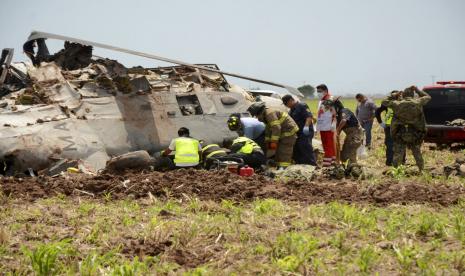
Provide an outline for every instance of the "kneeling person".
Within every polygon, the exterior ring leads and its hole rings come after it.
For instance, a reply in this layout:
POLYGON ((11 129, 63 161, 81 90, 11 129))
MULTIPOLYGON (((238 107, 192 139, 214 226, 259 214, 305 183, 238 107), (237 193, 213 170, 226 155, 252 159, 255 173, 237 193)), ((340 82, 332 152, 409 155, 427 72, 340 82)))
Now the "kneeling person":
POLYGON ((167 157, 171 152, 175 151, 174 158, 174 166, 177 168, 184 167, 182 168, 191 167, 195 167, 199 165, 200 157, 201 146, 199 141, 191 137, 189 129, 182 127, 178 130, 179 137, 172 140, 168 148, 163 152, 163 156, 167 157))
POLYGON ((232 153, 227 156, 241 158, 245 164, 255 169, 260 169, 262 165, 266 165, 266 158, 263 151, 259 145, 251 139, 243 136, 238 138, 234 139, 230 148, 231 152, 232 153))
POLYGON ((211 144, 204 146, 201 151, 202 166, 206 169, 211 169, 214 164, 214 162, 215 158, 227 156, 227 154, 226 149, 222 148, 217 144, 211 144))
POLYGON ((228 128, 232 131, 236 131, 239 136, 244 136, 253 140, 264 150, 266 149, 265 142, 265 125, 261 122, 255 118, 249 117, 242 117, 240 113, 231 114, 227 122, 228 128))

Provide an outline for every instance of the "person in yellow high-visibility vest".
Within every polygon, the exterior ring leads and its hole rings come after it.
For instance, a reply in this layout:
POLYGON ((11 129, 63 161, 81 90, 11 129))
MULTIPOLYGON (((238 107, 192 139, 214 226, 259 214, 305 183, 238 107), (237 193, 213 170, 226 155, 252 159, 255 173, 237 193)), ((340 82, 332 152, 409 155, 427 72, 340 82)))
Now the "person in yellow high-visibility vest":
POLYGON ((231 153, 227 157, 234 157, 241 158, 245 164, 256 169, 261 169, 266 163, 266 158, 262 149, 256 142, 249 138, 244 136, 242 136, 233 140, 231 143, 227 142, 224 144, 230 144, 229 148, 231 153))
MULTIPOLYGON (((393 116, 393 110, 383 105, 381 105, 375 112, 375 116, 380 126, 384 129, 385 137, 384 141, 386 148, 386 166, 392 166, 393 162, 393 154, 394 156, 393 147, 393 141, 391 133, 391 124, 393 116), (385 112, 384 119, 381 118, 381 112, 385 112)), ((400 93, 395 90, 391 92, 391 96, 396 96, 398 100, 400 93)))
POLYGON ((174 164, 176 168, 185 167, 195 167, 199 165, 200 159, 201 146, 199 141, 191 137, 189 129, 182 127, 178 130, 179 137, 172 140, 168 148, 163 152, 163 156, 167 156, 174 151, 174 164))

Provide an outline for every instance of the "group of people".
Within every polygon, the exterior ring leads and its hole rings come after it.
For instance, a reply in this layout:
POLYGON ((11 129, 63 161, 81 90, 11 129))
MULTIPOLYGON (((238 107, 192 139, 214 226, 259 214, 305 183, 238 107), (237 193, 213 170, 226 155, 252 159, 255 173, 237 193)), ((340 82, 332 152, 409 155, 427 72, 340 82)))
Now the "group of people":
POLYGON ((392 91, 388 97, 382 101, 381 106, 377 107, 375 103, 362 94, 357 94, 356 99, 358 103, 355 114, 343 106, 338 98, 333 98, 324 84, 317 87, 317 92, 320 99, 318 110, 318 120, 317 129, 320 133, 325 154, 323 158, 323 166, 328 166, 336 160, 342 162, 356 162, 358 148, 362 145, 364 140, 367 148, 371 149, 372 129, 374 117, 385 131, 386 165, 397 167, 406 163, 406 148, 411 149, 419 170, 423 170, 424 166, 421 150, 421 145, 426 134, 426 123, 423 108, 431 99, 430 95, 414 86, 409 87, 402 91, 392 91), (346 135, 341 151, 339 151, 339 136, 342 130, 346 135), (380 117, 384 113, 384 120, 380 117), (340 152, 340 156, 336 155, 340 152))
POLYGON ((237 113, 231 114, 227 121, 228 128, 238 133, 238 138, 231 140, 225 139, 221 147, 217 144, 201 145, 201 142, 191 137, 188 128, 181 128, 178 132, 179 137, 172 140, 169 147, 161 154, 166 157, 175 152, 174 158, 168 168, 202 166, 208 169, 214 165, 214 161, 225 157, 241 159, 247 165, 256 169, 262 169, 266 165, 271 163, 279 169, 283 169, 292 164, 305 164, 317 166, 312 144, 315 131, 319 132, 324 152, 322 167, 328 167, 335 163, 356 163, 358 150, 365 140, 367 148, 371 149, 371 131, 375 117, 385 132, 386 156, 386 165, 399 166, 405 162, 405 150, 410 147, 420 170, 424 167, 420 149, 426 129, 422 106, 430 100, 430 96, 414 86, 408 88, 403 91, 394 91, 384 100, 379 108, 372 101, 362 94, 355 95, 358 102, 355 114, 343 105, 341 101, 331 95, 326 85, 317 86, 319 101, 316 119, 306 103, 298 101, 291 95, 282 96, 283 104, 289 108, 289 112, 268 106, 263 102, 255 102, 247 110, 252 117, 244 117, 237 113), (341 148, 339 139, 342 132, 346 134, 341 148), (413 98, 415 93, 419 94, 417 98, 413 98), (385 112, 384 120, 380 117, 385 112))

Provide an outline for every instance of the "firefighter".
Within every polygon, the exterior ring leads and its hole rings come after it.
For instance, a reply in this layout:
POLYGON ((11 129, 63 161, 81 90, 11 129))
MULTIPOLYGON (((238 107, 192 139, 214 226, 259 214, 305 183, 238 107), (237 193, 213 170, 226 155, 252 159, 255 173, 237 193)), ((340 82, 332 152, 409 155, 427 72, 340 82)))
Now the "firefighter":
POLYGON ((266 158, 264 153, 262 149, 256 142, 249 138, 244 136, 242 136, 233 140, 230 149, 231 153, 227 157, 232 157, 241 158, 245 164, 255 169, 261 169, 266 163, 266 158))
POLYGON ((227 155, 227 153, 226 149, 222 148, 217 144, 210 144, 203 147, 202 146, 201 154, 202 166, 206 169, 210 169, 214 163, 214 159, 219 157, 223 157, 227 155))
POLYGON ((248 109, 249 113, 265 124, 266 128, 266 133, 265 140, 267 147, 267 156, 275 155, 274 159, 278 167, 283 169, 290 165, 292 161, 293 148, 297 137, 296 133, 298 132, 299 128, 293 119, 289 116, 287 112, 282 111, 272 108, 266 107, 264 102, 255 102, 248 109))
POLYGON ((165 157, 169 157, 170 153, 175 152, 174 157, 174 168, 178 168, 195 167, 199 165, 200 159, 201 146, 199 141, 191 137, 189 129, 182 127, 178 131, 179 137, 172 140, 168 148, 161 154, 165 157))

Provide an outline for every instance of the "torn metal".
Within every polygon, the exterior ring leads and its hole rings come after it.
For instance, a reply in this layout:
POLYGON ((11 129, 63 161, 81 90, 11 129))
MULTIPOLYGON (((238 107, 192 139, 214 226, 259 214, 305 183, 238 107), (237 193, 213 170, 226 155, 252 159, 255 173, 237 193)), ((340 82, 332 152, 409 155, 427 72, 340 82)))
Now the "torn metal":
MULTIPOLYGON (((167 147, 171 139, 177 136, 177 130, 181 127, 189 127, 192 136, 210 143, 221 143, 224 139, 236 135, 228 129, 225 122, 231 113, 242 113, 247 116, 247 107, 256 99, 243 89, 229 83, 225 78, 226 73, 213 64, 194 65, 176 61, 176 66, 153 68, 134 67, 128 68, 114 60, 92 56, 93 47, 102 47, 166 61, 172 60, 101 44, 49 34, 34 32, 23 47, 32 62, 11 63, 12 49, 7 49, 2 53, 0 93, 0 174, 14 175, 32 170, 38 172, 60 163, 60 160, 79 160, 89 171, 96 172, 104 168, 110 158, 130 152, 144 150, 151 155, 167 147), (51 55, 45 42, 46 38, 66 39, 64 49, 51 55)), ((269 97, 260 97, 269 104, 284 108, 280 100, 269 97)))

